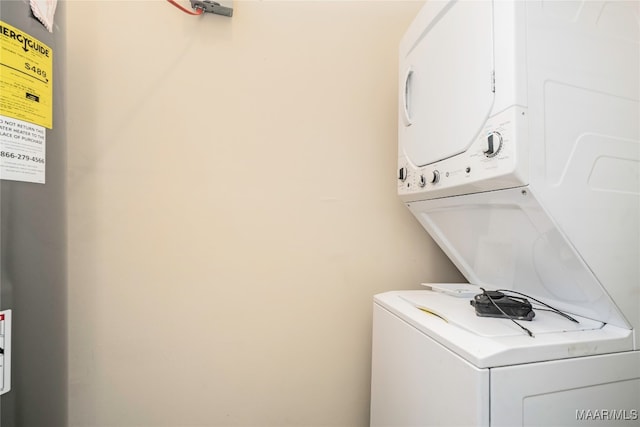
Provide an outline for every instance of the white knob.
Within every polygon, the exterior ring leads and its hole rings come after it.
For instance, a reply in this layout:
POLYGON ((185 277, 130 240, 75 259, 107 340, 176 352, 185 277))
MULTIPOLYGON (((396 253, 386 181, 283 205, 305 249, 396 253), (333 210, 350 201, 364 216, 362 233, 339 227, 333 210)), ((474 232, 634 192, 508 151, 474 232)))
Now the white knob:
POLYGON ((498 132, 495 131, 488 134, 485 140, 485 148, 483 151, 486 157, 491 158, 497 155, 502 147, 502 135, 498 132))
POLYGON ((407 179, 408 173, 408 169, 405 167, 400 167, 398 173, 398 179, 403 182, 407 179))

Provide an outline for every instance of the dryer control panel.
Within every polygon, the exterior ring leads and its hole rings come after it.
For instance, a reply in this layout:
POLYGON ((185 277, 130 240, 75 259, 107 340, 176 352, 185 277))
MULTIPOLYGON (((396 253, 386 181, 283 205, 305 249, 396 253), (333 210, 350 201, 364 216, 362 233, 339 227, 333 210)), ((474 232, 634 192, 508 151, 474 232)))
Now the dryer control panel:
POLYGON ((398 175, 398 193, 403 201, 407 202, 523 186, 528 184, 528 150, 526 125, 527 113, 525 108, 515 106, 490 118, 467 150, 459 154, 421 167, 414 165, 403 151, 399 152, 398 175))

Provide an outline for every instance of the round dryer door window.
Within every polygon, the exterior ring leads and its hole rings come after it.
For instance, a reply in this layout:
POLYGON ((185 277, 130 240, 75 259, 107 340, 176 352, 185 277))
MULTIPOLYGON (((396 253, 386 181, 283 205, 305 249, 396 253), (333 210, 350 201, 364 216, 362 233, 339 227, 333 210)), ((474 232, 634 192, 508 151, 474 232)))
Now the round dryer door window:
POLYGON ((464 152, 477 137, 489 115, 494 101, 493 76, 493 10, 491 1, 463 1, 459 2, 433 2, 430 9, 423 10, 413 23, 402 41, 400 56, 400 111, 399 136, 400 150, 415 166, 423 166, 464 152))

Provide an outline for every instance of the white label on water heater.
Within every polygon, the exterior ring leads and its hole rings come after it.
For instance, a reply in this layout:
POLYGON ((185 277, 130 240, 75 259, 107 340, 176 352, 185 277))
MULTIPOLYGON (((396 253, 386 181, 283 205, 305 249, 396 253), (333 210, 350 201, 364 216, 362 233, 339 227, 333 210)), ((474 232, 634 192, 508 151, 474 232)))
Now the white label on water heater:
POLYGON ((6 310, 4 311, 0 311, 0 395, 10 391, 11 387, 11 318, 12 310, 6 310))
POLYGON ((45 184, 46 129, 42 126, 16 119, 0 115, 0 179, 45 184))

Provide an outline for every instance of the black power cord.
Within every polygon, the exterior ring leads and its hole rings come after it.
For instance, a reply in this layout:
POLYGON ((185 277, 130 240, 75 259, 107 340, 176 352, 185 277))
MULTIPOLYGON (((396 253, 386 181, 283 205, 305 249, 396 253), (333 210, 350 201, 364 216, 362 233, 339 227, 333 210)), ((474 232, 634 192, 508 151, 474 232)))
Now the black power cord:
MULTIPOLYGON (((534 334, 530 330, 519 323, 510 315, 505 312, 493 299, 502 299, 505 295, 499 291, 487 291, 483 288, 479 288, 483 291, 483 293, 475 296, 471 303, 476 309, 476 314, 480 315, 478 309, 479 305, 478 303, 480 298, 484 299, 485 298, 501 313, 503 317, 510 320, 527 333, 530 337, 535 338, 534 334)), ((530 320, 532 319, 534 314, 531 310, 527 317, 522 317, 523 319, 530 320)), ((519 302, 522 304, 526 303, 530 311, 530 304, 525 300, 519 302)), ((496 315, 490 315, 493 317, 497 317, 496 315)))
POLYGON ((511 293, 519 295, 527 298, 533 301, 546 307, 552 311, 562 316, 575 323, 579 323, 579 321, 565 313, 539 300, 530 296, 516 291, 504 289, 498 289, 497 292, 507 293, 511 293))
POLYGON ((500 289, 493 291, 488 291, 483 288, 480 288, 483 292, 477 295, 470 301, 471 305, 475 307, 476 315, 484 317, 502 317, 510 320, 522 329, 531 337, 535 337, 531 331, 516 321, 514 317, 520 320, 531 320, 535 315, 527 298, 547 308, 541 309, 553 312, 560 315, 573 322, 580 323, 576 319, 542 301, 520 292, 506 289, 500 289), (498 312, 489 309, 487 302, 498 311, 498 312), (509 293, 519 295, 520 297, 506 295, 509 293), (510 312, 510 314, 505 311, 505 309, 510 312))

